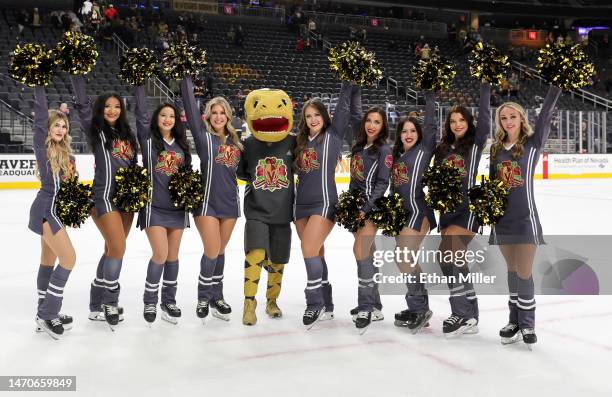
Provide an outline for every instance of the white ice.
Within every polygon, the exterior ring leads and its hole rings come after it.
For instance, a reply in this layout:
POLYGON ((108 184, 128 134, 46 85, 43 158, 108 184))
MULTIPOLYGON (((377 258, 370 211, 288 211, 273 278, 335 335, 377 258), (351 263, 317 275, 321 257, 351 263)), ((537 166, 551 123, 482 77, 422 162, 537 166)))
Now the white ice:
MULTIPOLYGON (((60 342, 34 332, 36 291, 35 282, 40 252, 40 238, 27 229, 28 213, 36 191, 0 191, 0 239, 4 253, 0 273, 0 375, 77 375, 77 392, 65 395, 102 396, 145 395, 299 396, 303 395, 404 396, 611 396, 612 344, 612 298, 608 296, 538 296, 537 321, 538 343, 531 353, 522 343, 508 346, 499 344, 498 331, 507 321, 506 296, 480 296, 480 333, 451 340, 443 338, 440 322, 450 314, 446 295, 432 296, 430 302, 434 314, 430 328, 415 336, 393 326, 393 314, 405 308, 404 296, 383 296, 385 320, 374 324, 360 337, 347 313, 356 303, 356 268, 352 254, 352 235, 337 227, 327 240, 326 255, 334 294, 336 318, 305 332, 301 324, 304 302, 305 272, 298 239, 294 233, 290 262, 285 271, 283 289, 279 303, 285 315, 280 319, 268 319, 264 312, 265 281, 260 282, 258 324, 250 328, 241 324, 243 275, 243 232, 244 218, 240 218, 226 252, 225 297, 234 309, 230 323, 212 318, 204 325, 195 317, 197 275, 202 247, 195 228, 187 230, 183 238, 177 300, 184 314, 177 326, 159 320, 149 329, 142 317, 142 294, 150 248, 145 234, 134 228, 129 236, 121 279, 121 304, 126 310, 126 319, 113 334, 106 324, 87 320, 90 283, 103 247, 102 238, 90 219, 81 230, 69 230, 79 259, 65 290, 63 312, 75 316, 75 325, 60 342)), ((536 199, 545 234, 610 234, 612 194, 612 180, 552 180, 536 182, 536 199)))

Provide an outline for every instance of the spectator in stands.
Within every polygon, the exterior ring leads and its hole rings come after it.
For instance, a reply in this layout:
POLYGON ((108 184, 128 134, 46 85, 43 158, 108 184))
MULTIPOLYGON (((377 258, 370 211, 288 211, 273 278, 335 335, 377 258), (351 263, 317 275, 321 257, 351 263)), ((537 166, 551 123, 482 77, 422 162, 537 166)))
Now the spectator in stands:
POLYGON ((315 21, 311 19, 308 24, 308 30, 313 33, 315 33, 317 28, 316 23, 315 21))
POLYGON ((367 32, 365 28, 362 28, 358 35, 357 39, 361 44, 365 45, 367 36, 367 32))
POLYGON ((502 97, 505 97, 509 95, 510 85, 507 79, 505 78, 503 78, 500 83, 500 95, 501 93, 502 97))
POLYGON ((32 16, 32 20, 31 18, 32 23, 31 24, 32 28, 40 28, 41 26, 41 17, 38 8, 34 8, 33 11, 32 16))
POLYGON ((108 21, 111 21, 118 17, 119 13, 117 9, 115 8, 114 8, 113 4, 110 4, 104 13, 105 16, 108 21))
POLYGON ((508 80, 509 86, 509 94, 511 98, 513 96, 518 99, 518 95, 520 87, 519 80, 519 78, 516 72, 512 72, 511 76, 508 80))
POLYGON ((421 57, 422 46, 421 42, 417 42, 415 46, 414 54, 415 56, 416 57, 420 59, 421 57))
POLYGON ((16 20, 18 27, 18 36, 20 36, 23 31, 24 27, 29 23, 29 16, 24 8, 16 15, 16 20))
POLYGON ((79 14, 80 12, 81 18, 83 23, 87 23, 90 21, 92 10, 93 12, 93 4, 91 0, 85 0, 81 8, 79 14))
POLYGON ((100 25, 103 19, 102 13, 99 4, 93 0, 92 5, 92 9, 90 17, 91 24, 94 30, 98 31, 100 25))
POLYGON ((298 53, 303 53, 305 48, 306 44, 305 40, 300 36, 299 35, 296 41, 295 48, 298 53))
POLYGON ((431 50, 428 44, 426 43, 423 47, 420 53, 420 59, 424 61, 426 61, 430 60, 431 56, 431 50))
POLYGON ((243 27, 240 25, 239 25, 236 31, 235 40, 235 44, 240 47, 241 46, 243 45, 244 38, 244 34, 243 27))
POLYGON ((492 89, 491 95, 490 104, 492 107, 496 107, 500 105, 502 103, 500 95, 498 94, 496 90, 492 89))
POLYGON ((59 111, 63 113, 65 115, 68 120, 70 120, 70 110, 67 103, 63 102, 62 102, 59 107, 59 111))
POLYGON ((453 43, 456 41, 457 37, 457 28, 455 23, 453 23, 448 27, 447 32, 449 42, 453 43))

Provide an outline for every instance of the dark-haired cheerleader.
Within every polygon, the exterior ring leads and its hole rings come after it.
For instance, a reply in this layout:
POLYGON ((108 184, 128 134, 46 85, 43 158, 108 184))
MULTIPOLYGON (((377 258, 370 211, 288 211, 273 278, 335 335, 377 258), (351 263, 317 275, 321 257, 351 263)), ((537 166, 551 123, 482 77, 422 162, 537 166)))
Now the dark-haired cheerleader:
MULTIPOLYGON (((426 94, 426 102, 424 131, 416 117, 409 116, 401 118, 398 123, 395 142, 393 149, 394 161, 392 171, 392 179, 391 192, 400 194, 404 201, 404 206, 407 212, 407 224, 396 238, 397 246, 413 251, 418 251, 425 235, 437 226, 433 210, 426 205, 421 180, 424 172, 429 165, 436 143, 435 106, 435 94, 430 90, 426 94)), ((432 315, 429 305, 427 292, 419 277, 421 270, 418 263, 402 263, 399 268, 403 273, 415 275, 415 281, 407 283, 408 291, 406 295, 407 309, 395 315, 395 324, 399 326, 407 326, 414 334, 425 326, 432 315)))
POLYGON ((135 88, 137 134, 143 157, 143 163, 151 179, 150 202, 139 212, 138 226, 146 232, 152 249, 152 256, 148 264, 144 295, 144 319, 149 323, 153 323, 156 319, 159 285, 163 274, 161 301, 162 319, 175 324, 181 316, 181 311, 176 304, 177 279, 179 267, 178 254, 184 228, 189 226, 188 212, 175 207, 171 199, 168 186, 171 178, 183 165, 191 168, 191 156, 184 128, 179 117, 180 113, 174 105, 167 103, 162 104, 154 111, 152 120, 149 120, 144 85, 135 88))
MULTIPOLYGON (((435 163, 440 164, 444 162, 451 164, 459 170, 462 178, 463 201, 454 212, 441 214, 439 224, 442 236, 442 241, 439 248, 441 252, 453 252, 452 257, 460 257, 467 247, 480 226, 469 209, 468 189, 474 185, 476 179, 480 158, 490 132, 491 119, 490 100, 490 84, 481 82, 480 92, 478 122, 475 128, 473 118, 469 110, 461 106, 455 106, 449 110, 445 123, 442 138, 435 150, 435 163)), ((460 266, 451 261, 440 263, 444 275, 449 279, 451 314, 443 323, 443 331, 446 336, 458 335, 466 333, 477 333, 478 315, 479 315, 477 299, 472 283, 460 281, 459 274, 468 274, 469 270, 467 265, 460 266)))
POLYGON ((106 321, 113 330, 122 318, 123 310, 118 305, 120 288, 119 279, 128 234, 132 225, 134 214, 122 212, 112 201, 117 189, 117 183, 114 177, 119 168, 128 167, 136 163, 138 146, 136 138, 129 125, 124 104, 120 96, 115 93, 102 94, 96 100, 92 108, 90 99, 87 94, 85 80, 82 75, 71 76, 76 101, 76 105, 82 125, 94 153, 95 167, 92 196, 94 203, 92 216, 105 241, 104 253, 98 264, 96 276, 91 285, 90 300, 90 319, 96 321, 106 321))
POLYGON ((495 119, 496 128, 495 139, 491 149, 490 178, 504 181, 510 188, 507 208, 502 218, 492 229, 491 244, 498 245, 508 267, 509 306, 510 312, 508 324, 500 330, 501 343, 506 344, 517 341, 519 334, 527 345, 531 345, 537 342, 535 331, 535 310, 534 285, 532 275, 533 262, 538 245, 544 244, 541 227, 533 193, 533 179, 536 166, 550 132, 552 116, 556 102, 561 94, 561 88, 551 86, 542 107, 533 130, 529 124, 523 106, 513 102, 506 102, 497 109, 495 119))

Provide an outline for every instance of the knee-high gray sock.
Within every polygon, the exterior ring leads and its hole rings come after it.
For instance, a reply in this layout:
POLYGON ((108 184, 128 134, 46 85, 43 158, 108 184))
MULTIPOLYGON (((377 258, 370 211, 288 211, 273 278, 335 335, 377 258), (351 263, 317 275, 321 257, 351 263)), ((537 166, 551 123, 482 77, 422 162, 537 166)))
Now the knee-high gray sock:
POLYGON ((420 279, 420 273, 413 272, 414 278, 413 282, 407 282, 407 289, 406 300, 409 310, 416 313, 426 312, 429 308, 428 301, 428 294, 426 289, 424 285, 420 279))
POLYGON ((221 253, 217 258, 217 262, 212 276, 213 282, 213 299, 216 300, 223 299, 223 285, 224 273, 225 255, 221 253))
POLYGON ((122 266, 122 259, 116 259, 109 257, 105 257, 103 272, 104 278, 105 289, 103 294, 102 303, 113 306, 118 306, 118 302, 120 289, 119 282, 119 278, 122 266))
POLYGON ((203 255, 201 260, 200 269, 199 281, 198 286, 198 300, 210 301, 213 296, 213 281, 212 277, 216 266, 217 258, 209 258, 205 255, 203 255))
POLYGON ((147 273, 145 284, 145 290, 143 296, 143 300, 144 304, 157 304, 158 298, 159 285, 162 274, 164 268, 164 264, 159 264, 152 261, 154 260, 150 260, 148 264, 147 273))
POLYGON ((479 312, 478 301, 474 287, 472 282, 466 280, 470 280, 466 276, 470 274, 469 268, 466 265, 461 268, 460 273, 463 274, 466 279, 463 283, 466 298, 472 307, 472 316, 477 319, 479 318, 479 312))
POLYGON ((518 277, 517 272, 508 271, 507 277, 509 292, 509 298, 508 302, 509 312, 509 322, 512 323, 518 324, 518 311, 517 307, 518 291, 518 277))
POLYGON ((106 257, 103 253, 98 263, 96 271, 96 275, 94 279, 91 284, 90 291, 90 311, 100 311, 101 309, 102 299, 105 288, 104 279, 104 275, 103 270, 106 257))
POLYGON ((54 266, 45 266, 40 264, 37 277, 37 282, 38 304, 39 308, 44 300, 49 282, 51 276, 54 270, 54 266))
POLYGON ((325 309, 328 312, 333 312, 334 308, 332 293, 332 286, 328 279, 328 270, 325 258, 321 257, 322 262, 323 266, 322 279, 322 290, 325 309))
POLYGON ((322 283, 323 264, 320 256, 317 256, 309 258, 303 258, 306 266, 307 278, 307 285, 304 291, 305 293, 307 307, 313 309, 318 310, 324 306, 324 302, 322 292, 322 283))
POLYGON ((179 260, 175 261, 167 261, 164 266, 163 277, 162 293, 161 302, 169 304, 176 304, 177 281, 179 269, 179 260))
POLYGON ((534 295, 534 287, 533 278, 525 279, 518 277, 518 297, 517 301, 518 317, 518 323, 520 328, 535 328, 535 315, 536 303, 534 295))
POLYGON ((375 304, 375 284, 373 277, 376 272, 376 267, 374 267, 372 257, 361 260, 357 260, 358 280, 358 310, 372 312, 375 304))
POLYGON ((42 303, 39 308, 38 313, 39 318, 46 320, 51 320, 58 317, 62 304, 64 288, 70 274, 71 270, 66 269, 59 265, 58 264, 51 275, 47 288, 44 301, 42 303))
POLYGON ((450 295, 449 300, 452 314, 456 315, 463 318, 473 318, 473 307, 469 300, 467 299, 464 285, 460 280, 460 271, 453 263, 449 264, 441 265, 443 274, 448 277, 448 284, 450 295))

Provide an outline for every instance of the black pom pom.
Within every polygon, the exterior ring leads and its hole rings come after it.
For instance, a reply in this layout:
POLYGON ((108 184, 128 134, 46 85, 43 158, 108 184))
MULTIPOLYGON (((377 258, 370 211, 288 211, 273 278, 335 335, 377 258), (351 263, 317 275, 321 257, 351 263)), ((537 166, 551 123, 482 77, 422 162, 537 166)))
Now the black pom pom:
POLYGON ((510 63, 507 55, 503 55, 498 49, 492 46, 480 42, 476 44, 469 57, 470 69, 470 74, 479 80, 485 80, 492 84, 496 84, 499 85, 507 72, 510 65, 510 63))
POLYGON ((330 69, 339 79, 349 81, 362 86, 376 84, 382 77, 382 72, 376 59, 374 53, 367 51, 362 45, 357 42, 344 42, 338 46, 330 49, 328 57, 330 64, 330 69))
POLYGON ((447 162, 443 162, 439 165, 435 165, 428 168, 424 173, 422 179, 422 183, 427 189, 425 200, 429 207, 442 213, 447 213, 452 212, 457 209, 463 200, 462 187, 462 180, 460 170, 447 162))
POLYGON ((360 212, 366 201, 365 195, 359 191, 351 189, 340 194, 338 203, 336 205, 336 211, 337 223, 351 232, 356 232, 357 230, 365 225, 365 218, 360 216, 360 212))
POLYGON ((55 68, 53 54, 44 44, 33 44, 29 43, 22 46, 18 44, 15 50, 9 66, 9 75, 17 81, 28 86, 45 86, 49 84, 55 68))
POLYGON ((63 224, 68 227, 79 228, 90 215, 92 204, 91 200, 92 189, 90 185, 78 182, 78 176, 64 180, 61 184, 56 197, 56 204, 55 213, 63 224))
POLYGON ((132 48, 123 54, 119 61, 120 71, 119 77, 124 81, 133 86, 139 86, 145 83, 146 79, 154 75, 158 66, 157 60, 153 51, 146 48, 132 48))
POLYGON ((574 45, 558 44, 552 45, 548 44, 541 49, 536 64, 536 68, 545 80, 552 84, 565 90, 577 89, 592 84, 592 77, 595 71, 594 66, 580 44, 574 45))
POLYGON ((503 216, 508 204, 509 187, 503 180, 484 180, 484 177, 480 185, 476 185, 469 189, 468 193, 470 200, 469 208, 479 223, 484 226, 497 224, 503 216))
POLYGON ((407 212, 404 206, 404 199, 397 193, 395 193, 375 200, 373 208, 368 214, 367 218, 371 220, 378 228, 382 230, 383 235, 393 237, 399 235, 401 231, 407 223, 407 212))
POLYGON ((434 90, 448 89, 457 72, 454 64, 448 59, 433 54, 430 60, 419 60, 418 64, 413 67, 412 72, 416 87, 420 89, 430 90, 434 90))
POLYGON ((144 167, 137 166, 122 167, 117 170, 115 177, 117 184, 117 190, 113 199, 114 204, 123 212, 132 213, 138 212, 142 208, 149 202, 150 198, 151 182, 147 171, 144 167))
POLYGON ((181 41, 183 42, 171 44, 169 49, 164 52, 162 63, 163 61, 163 73, 169 78, 179 80, 187 76, 196 76, 201 73, 207 63, 206 56, 206 51, 195 46, 190 45, 187 41, 181 41))
POLYGON ((179 168, 178 172, 172 175, 169 184, 169 189, 171 198, 175 206, 183 209, 186 211, 191 211, 199 207, 203 204, 203 185, 200 172, 198 172, 184 165, 179 168))
POLYGON ((99 54, 95 43, 92 37, 79 32, 68 31, 64 35, 62 39, 56 46, 56 64, 63 70, 73 75, 84 74, 91 72, 95 65, 99 54))

